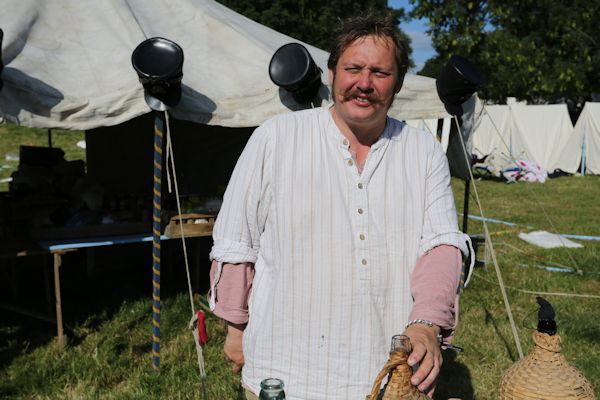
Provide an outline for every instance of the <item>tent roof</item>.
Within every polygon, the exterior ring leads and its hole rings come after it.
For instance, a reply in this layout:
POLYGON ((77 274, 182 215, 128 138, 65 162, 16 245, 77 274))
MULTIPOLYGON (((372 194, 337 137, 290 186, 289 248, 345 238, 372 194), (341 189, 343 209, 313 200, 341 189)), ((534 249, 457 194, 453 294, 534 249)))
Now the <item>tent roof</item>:
MULTIPOLYGON (((2 56, 5 66, 2 76, 4 87, 0 93, 0 110, 6 119, 30 127, 49 127, 81 130, 118 124, 150 111, 144 99, 143 90, 131 65, 131 55, 134 48, 146 38, 160 36, 174 41, 182 47, 185 53, 182 101, 172 113, 175 118, 216 125, 235 127, 256 126, 270 116, 300 107, 288 95, 273 84, 268 75, 268 64, 275 50, 286 43, 298 41, 248 19, 212 0, 140 0, 83 2, 79 0, 4 0, 0 21, 4 34, 2 56)), ((408 74, 389 114, 401 119, 440 118, 448 116, 436 93, 434 79, 408 74)), ((322 81, 327 83, 326 52, 305 44, 322 71, 322 81)), ((327 101, 330 94, 324 86, 319 94, 327 101)))

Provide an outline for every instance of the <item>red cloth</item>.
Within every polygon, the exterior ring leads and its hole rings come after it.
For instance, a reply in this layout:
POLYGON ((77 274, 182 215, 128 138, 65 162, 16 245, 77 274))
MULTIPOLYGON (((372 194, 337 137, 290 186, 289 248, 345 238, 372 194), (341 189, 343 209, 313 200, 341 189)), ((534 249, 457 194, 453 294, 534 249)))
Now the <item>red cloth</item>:
POLYGON ((198 310, 197 312, 198 322, 198 334, 200 345, 203 346, 207 343, 208 339, 208 337, 205 320, 205 315, 202 311, 198 310))

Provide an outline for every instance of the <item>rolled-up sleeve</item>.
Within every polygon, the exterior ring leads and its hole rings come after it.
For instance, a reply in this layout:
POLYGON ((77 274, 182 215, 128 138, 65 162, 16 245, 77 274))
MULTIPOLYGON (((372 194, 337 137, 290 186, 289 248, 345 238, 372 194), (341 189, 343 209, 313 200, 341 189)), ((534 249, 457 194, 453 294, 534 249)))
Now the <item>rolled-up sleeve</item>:
POLYGON ((450 180, 450 176, 447 159, 440 144, 436 143, 429 162, 426 186, 426 197, 425 212, 423 224, 423 231, 419 251, 420 256, 439 245, 450 245, 460 249, 465 257, 469 255, 469 237, 458 230, 456 210, 450 180))
POLYGON ((216 290, 223 271, 223 264, 237 265, 254 264, 257 259, 260 246, 260 237, 264 229, 267 217, 267 213, 271 200, 271 154, 268 131, 265 127, 259 127, 254 132, 237 162, 225 192, 222 206, 217 217, 213 232, 213 245, 210 255, 213 265, 209 303, 210 308, 214 310, 216 306, 216 290))
POLYGON ((237 162, 224 195, 223 203, 218 215, 213 231, 214 244, 210 254, 211 260, 235 264, 247 262, 256 263, 260 240, 260 236, 263 231, 271 198, 270 178, 271 156, 268 133, 265 128, 259 127, 254 132, 237 162))
POLYGON ((471 277, 475 261, 475 255, 470 238, 458 229, 456 208, 453 195, 447 158, 440 144, 435 142, 428 165, 428 172, 426 180, 426 186, 425 209, 422 234, 419 249, 419 256, 440 245, 446 245, 453 246, 459 249, 464 257, 470 261, 461 279, 461 287, 466 287, 471 277))

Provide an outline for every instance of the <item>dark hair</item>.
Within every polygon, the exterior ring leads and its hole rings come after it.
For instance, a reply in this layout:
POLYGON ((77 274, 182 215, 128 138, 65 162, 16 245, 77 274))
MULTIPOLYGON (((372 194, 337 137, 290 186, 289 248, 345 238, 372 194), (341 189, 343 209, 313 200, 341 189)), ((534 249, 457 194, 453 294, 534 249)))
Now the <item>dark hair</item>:
POLYGON ((380 38, 390 38, 394 44, 395 50, 395 59, 398 70, 400 83, 409 68, 409 46, 407 41, 399 35, 394 19, 390 16, 382 16, 371 13, 364 16, 360 16, 349 19, 343 22, 341 26, 337 29, 328 61, 328 68, 334 71, 341 55, 352 43, 358 39, 368 36, 374 36, 380 38))

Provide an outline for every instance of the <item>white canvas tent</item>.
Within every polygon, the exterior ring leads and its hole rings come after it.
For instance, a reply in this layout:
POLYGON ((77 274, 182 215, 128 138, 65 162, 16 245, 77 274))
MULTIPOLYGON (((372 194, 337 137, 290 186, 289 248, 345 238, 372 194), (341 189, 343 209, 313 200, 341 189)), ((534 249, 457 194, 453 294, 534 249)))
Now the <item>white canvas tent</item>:
MULTIPOLYGON (((4 34, 2 53, 5 66, 2 76, 4 87, 0 94, 0 111, 5 119, 26 126, 83 130, 119 124, 150 111, 144 100, 143 90, 131 65, 131 53, 136 46, 147 38, 158 36, 174 40, 185 52, 182 102, 172 113, 174 118, 207 124, 234 127, 257 126, 268 117, 298 107, 287 94, 270 81, 267 69, 272 54, 283 44, 297 41, 250 20, 211 0, 112 0, 91 2, 75 0, 4 0, 0 21, 4 34)), ((391 114, 400 119, 432 119, 449 117, 437 96, 434 79, 412 75, 405 78, 404 86, 395 101, 391 114)), ((305 45, 323 72, 322 81, 327 82, 327 52, 305 45)), ((326 102, 329 94, 325 87, 319 93, 326 102)))
POLYGON ((510 155, 510 149, 511 145, 510 141, 509 114, 509 107, 501 105, 486 105, 485 110, 481 109, 478 112, 478 117, 475 123, 475 133, 472 138, 473 153, 480 157, 489 154, 503 154, 510 155))
POLYGON ((565 104, 549 105, 515 105, 477 106, 472 140, 473 146, 473 153, 480 157, 490 153, 508 161, 512 159, 531 160, 536 162, 547 171, 552 172, 557 168, 570 173, 577 172, 581 157, 581 140, 573 131, 573 127, 565 104))
POLYGON ((585 173, 596 174, 600 174, 600 103, 594 102, 586 102, 584 107, 575 125, 573 136, 579 138, 580 143, 582 143, 583 151, 582 167, 585 173))

